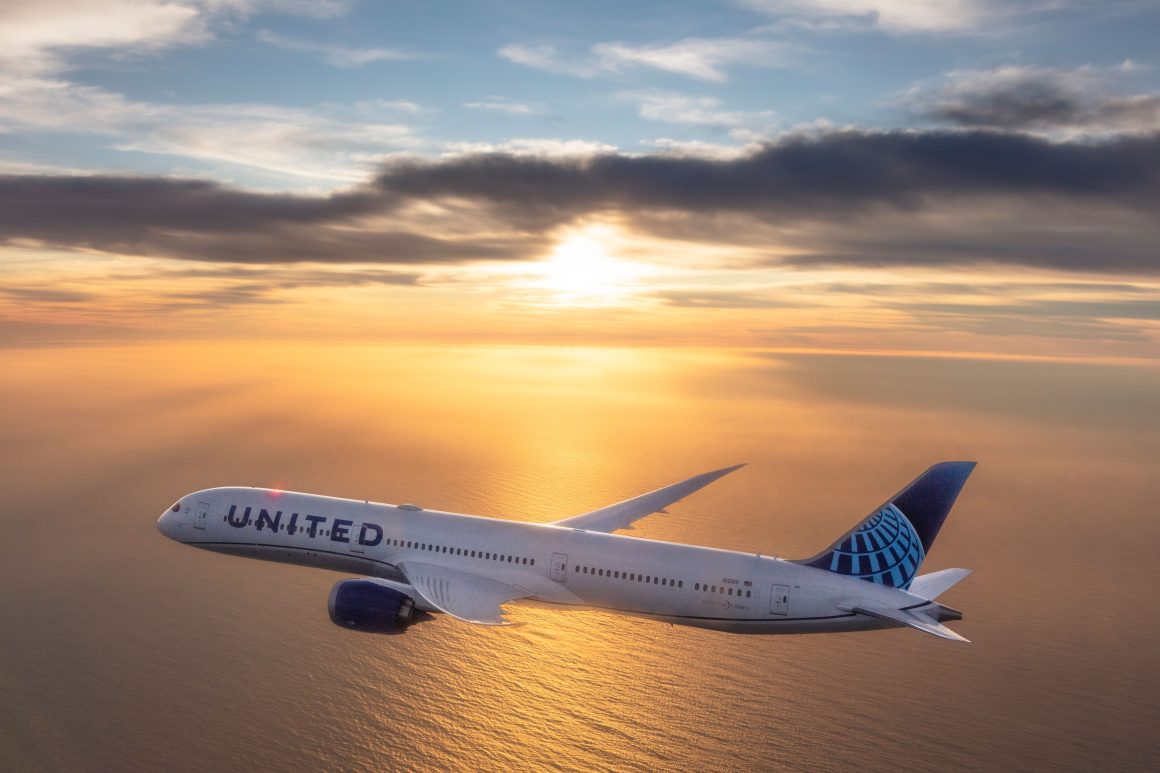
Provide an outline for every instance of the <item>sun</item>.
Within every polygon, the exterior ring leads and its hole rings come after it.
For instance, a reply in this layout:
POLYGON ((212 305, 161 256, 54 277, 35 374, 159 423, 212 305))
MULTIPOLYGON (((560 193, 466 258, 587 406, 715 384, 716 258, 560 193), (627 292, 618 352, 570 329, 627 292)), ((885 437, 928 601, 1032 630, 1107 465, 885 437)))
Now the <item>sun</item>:
POLYGON ((535 268, 539 276, 531 282, 532 286, 549 292, 557 304, 600 305, 613 303, 636 291, 636 282, 650 272, 645 264, 616 257, 609 252, 613 235, 610 229, 603 227, 590 227, 569 235, 558 243, 549 256, 535 268))

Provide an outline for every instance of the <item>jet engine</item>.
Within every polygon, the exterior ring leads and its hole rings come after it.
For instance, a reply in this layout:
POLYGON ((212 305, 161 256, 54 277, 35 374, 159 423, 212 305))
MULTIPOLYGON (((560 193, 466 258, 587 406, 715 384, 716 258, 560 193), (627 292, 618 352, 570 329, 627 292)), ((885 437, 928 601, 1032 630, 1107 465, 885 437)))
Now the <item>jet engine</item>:
POLYGON ((328 603, 329 616, 336 625, 356 631, 386 634, 402 633, 415 619, 415 607, 413 598, 384 581, 368 578, 339 581, 332 589, 328 603))

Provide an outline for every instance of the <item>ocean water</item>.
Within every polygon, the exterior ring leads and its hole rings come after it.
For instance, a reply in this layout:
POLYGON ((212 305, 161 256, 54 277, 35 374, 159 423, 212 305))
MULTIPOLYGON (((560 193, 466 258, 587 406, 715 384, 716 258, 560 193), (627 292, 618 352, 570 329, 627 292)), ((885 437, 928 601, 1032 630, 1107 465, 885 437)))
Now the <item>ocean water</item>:
POLYGON ((637 349, 180 343, 164 345, 4 349, 0 364, 0 770, 764 770, 792 767, 827 770, 1150 770, 1160 750, 1160 647, 1157 636, 1160 530, 1160 368, 1144 365, 637 349), (952 626, 973 641, 965 646, 904 630, 821 636, 742 637, 586 612, 513 608, 518 629, 479 628, 441 617, 390 638, 356 634, 331 625, 324 610, 329 589, 342 575, 201 552, 166 540, 154 528, 159 513, 188 491, 219 485, 269 486, 527 520, 548 520, 592 509, 709 469, 744 461, 750 465, 636 527, 635 535, 794 557, 810 556, 935 460, 980 461, 923 569, 969 566, 976 573, 941 599, 966 615, 952 626))

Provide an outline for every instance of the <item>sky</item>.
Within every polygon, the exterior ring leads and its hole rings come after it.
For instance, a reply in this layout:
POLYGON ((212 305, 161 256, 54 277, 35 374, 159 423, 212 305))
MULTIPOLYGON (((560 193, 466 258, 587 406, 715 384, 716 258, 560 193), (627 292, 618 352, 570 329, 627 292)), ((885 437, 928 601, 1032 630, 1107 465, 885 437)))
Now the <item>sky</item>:
POLYGON ((1160 6, 1147 2, 945 0, 920 4, 892 0, 737 0, 693 3, 349 2, 341 0, 10 0, 0 7, 0 345, 140 340, 273 339, 720 346, 778 349, 1151 361, 1160 353, 1160 78, 1154 44, 1160 6))

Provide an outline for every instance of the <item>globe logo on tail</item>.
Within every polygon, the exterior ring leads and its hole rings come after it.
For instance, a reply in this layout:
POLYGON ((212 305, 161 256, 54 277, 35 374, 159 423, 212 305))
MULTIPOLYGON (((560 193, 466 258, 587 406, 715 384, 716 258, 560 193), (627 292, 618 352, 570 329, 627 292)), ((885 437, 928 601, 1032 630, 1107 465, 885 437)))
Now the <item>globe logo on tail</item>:
POLYGON ((830 571, 901 589, 908 588, 925 556, 920 538, 912 524, 894 504, 887 504, 864 522, 833 548, 829 556, 813 565, 824 564, 830 571))

